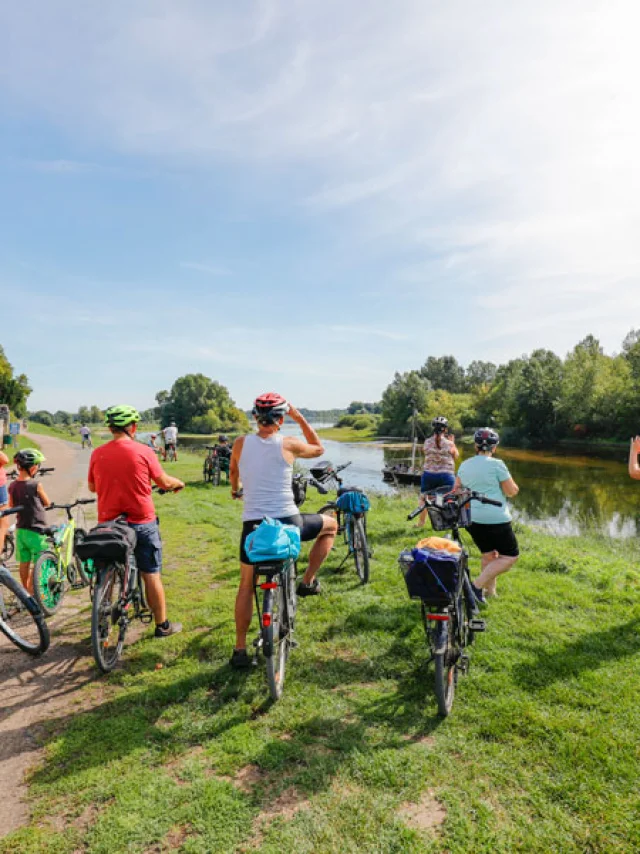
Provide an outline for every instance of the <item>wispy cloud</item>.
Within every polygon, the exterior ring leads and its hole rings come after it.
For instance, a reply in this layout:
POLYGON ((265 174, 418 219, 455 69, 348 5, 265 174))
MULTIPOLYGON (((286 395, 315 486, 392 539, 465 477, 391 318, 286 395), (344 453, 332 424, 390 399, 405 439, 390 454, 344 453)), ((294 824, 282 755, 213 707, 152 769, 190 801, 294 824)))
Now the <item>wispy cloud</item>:
MULTIPOLYGON (((411 337, 405 332, 377 328, 369 326, 347 325, 330 325, 326 328, 328 332, 342 340, 349 340, 355 337, 362 338, 379 338, 386 339, 390 341, 403 341, 407 340, 411 337)), ((398 322, 403 323, 400 318, 398 322)))
POLYGON ((211 275, 212 276, 221 277, 228 276, 232 273, 226 268, 221 266, 195 262, 181 262, 179 267, 186 269, 193 270, 211 275))

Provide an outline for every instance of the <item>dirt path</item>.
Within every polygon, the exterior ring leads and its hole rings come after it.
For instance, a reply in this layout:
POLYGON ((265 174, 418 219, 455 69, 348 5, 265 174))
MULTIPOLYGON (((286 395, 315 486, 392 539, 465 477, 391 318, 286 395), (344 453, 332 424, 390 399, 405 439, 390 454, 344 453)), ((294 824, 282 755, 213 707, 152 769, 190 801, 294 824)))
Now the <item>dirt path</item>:
MULTIPOLYGON (((89 626, 89 598, 87 589, 67 593, 61 612, 50 623, 52 638, 50 650, 40 659, 33 659, 17 650, 0 634, 0 689, 2 700, 0 707, 0 779, 2 783, 2 797, 0 801, 0 838, 29 821, 29 810, 25 798, 26 792, 25 773, 39 758, 38 738, 40 726, 74 704, 76 692, 97 676, 91 662, 88 638, 89 626)), ((51 501, 68 502, 79 496, 87 496, 86 477, 90 451, 81 449, 80 445, 49 437, 33 436, 41 447, 49 465, 55 466, 56 471, 42 480, 51 501)), ((51 521, 62 521, 63 517, 55 518, 52 510, 51 521)))

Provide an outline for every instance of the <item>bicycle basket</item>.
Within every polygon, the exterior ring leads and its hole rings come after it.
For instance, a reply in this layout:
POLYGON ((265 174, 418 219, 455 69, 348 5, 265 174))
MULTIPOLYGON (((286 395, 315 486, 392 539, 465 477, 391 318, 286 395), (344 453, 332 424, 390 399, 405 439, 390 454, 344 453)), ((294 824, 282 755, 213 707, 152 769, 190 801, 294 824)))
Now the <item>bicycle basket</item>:
POLYGON ((310 468, 310 472, 313 478, 321 482, 326 481, 334 477, 336 473, 333 464, 329 461, 323 461, 310 468))
POLYGON ((459 509, 457 499, 449 501, 445 501, 441 507, 428 506, 427 510, 432 527, 436 531, 450 530, 456 523, 459 528, 467 528, 471 523, 471 516, 468 503, 459 509))
POLYGON ((445 551, 420 549, 414 549, 410 551, 402 552, 399 558, 399 563, 407 588, 409 595, 412 599, 422 599, 426 604, 437 605, 448 604, 455 593, 458 583, 460 568, 460 556, 445 551))
POLYGON ((77 542, 76 551, 82 561, 93 560, 125 562, 136 546, 136 535, 134 530, 122 523, 106 522, 98 525, 87 533, 81 542, 77 542))
POLYGON ((344 512, 355 513, 362 513, 367 512, 370 508, 370 501, 363 491, 354 487, 340 489, 338 494, 337 505, 340 510, 344 512))

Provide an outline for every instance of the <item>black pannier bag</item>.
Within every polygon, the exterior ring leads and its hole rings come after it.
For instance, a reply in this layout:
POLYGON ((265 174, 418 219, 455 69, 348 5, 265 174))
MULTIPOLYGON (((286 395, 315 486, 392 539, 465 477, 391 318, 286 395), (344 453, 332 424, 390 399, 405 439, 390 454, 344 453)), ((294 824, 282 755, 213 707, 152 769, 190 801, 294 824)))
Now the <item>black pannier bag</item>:
POLYGON ((460 555, 456 555, 446 551, 439 551, 423 549, 414 549, 402 553, 399 558, 399 564, 402 571, 409 595, 413 599, 421 599, 426 603, 432 605, 447 605, 456 592, 460 569, 460 555))
POLYGON ((76 550, 81 560, 94 560, 124 563, 135 548, 136 542, 136 536, 135 531, 124 523, 118 522, 107 522, 99 524, 88 532, 82 541, 77 544, 76 550))
POLYGON ((325 481, 335 476, 335 469, 333 465, 330 461, 323 461, 310 468, 310 472, 313 478, 321 482, 325 481))
POLYGON ((302 475, 297 474, 293 476, 292 483, 292 489, 296 506, 300 507, 306 501, 307 487, 307 482, 302 475))

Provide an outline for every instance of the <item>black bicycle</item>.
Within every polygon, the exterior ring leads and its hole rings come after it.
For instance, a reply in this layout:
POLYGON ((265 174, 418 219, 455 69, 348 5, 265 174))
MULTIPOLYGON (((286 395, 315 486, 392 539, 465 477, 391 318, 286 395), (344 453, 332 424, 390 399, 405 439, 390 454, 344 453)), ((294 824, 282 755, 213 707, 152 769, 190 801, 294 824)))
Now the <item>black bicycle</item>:
POLYGON ((435 690, 439 714, 446 717, 452 708, 459 673, 467 674, 469 666, 469 657, 466 651, 473 641, 475 633, 485 631, 485 621, 478 616, 476 599, 471 586, 468 564, 468 553, 460 537, 460 530, 470 524, 469 506, 472 501, 501 506, 500 502, 494 501, 477 492, 463 490, 456 493, 442 490, 423 496, 423 503, 406 518, 412 521, 426 506, 434 531, 451 530, 457 550, 418 549, 400 554, 399 563, 411 598, 420 599, 422 620, 430 650, 431 658, 435 664, 435 690))
POLYGON ((296 588, 296 562, 292 557, 284 560, 263 562, 254 564, 254 573, 253 586, 260 632, 258 636, 253 642, 256 657, 260 651, 265 659, 270 696, 275 702, 282 696, 289 653, 296 644, 293 638, 297 605, 296 588), (259 591, 263 591, 262 607, 260 602, 259 591))
MULTIPOLYGON (((3 563, 0 567, 0 630, 16 647, 33 656, 38 656, 45 652, 50 644, 50 634, 43 614, 36 601, 12 575, 3 563)), ((0 518, 19 512, 22 508, 16 507, 0 512, 0 518)))
POLYGON ((229 477, 230 458, 220 454, 220 449, 216 446, 204 446, 208 452, 203 465, 203 478, 205 482, 211 482, 213 486, 219 486, 221 478, 221 473, 225 473, 226 478, 228 483, 229 477))
POLYGON ((369 500, 362 489, 352 486, 343 486, 343 481, 338 474, 352 463, 350 462, 335 467, 327 461, 310 469, 314 485, 320 484, 326 493, 328 488, 337 488, 337 499, 326 503, 317 512, 321 514, 333 516, 338 522, 338 533, 343 535, 347 551, 338 569, 341 569, 349 558, 353 557, 356 572, 362 584, 368 583, 370 579, 370 559, 372 555, 367 536, 367 515, 370 505, 369 500))
MULTIPOLYGON (((3 548, 0 554, 0 562, 5 563, 12 558, 15 550, 15 525, 12 525, 5 533, 5 538, 3 548)), ((44 475, 49 473, 55 471, 55 467, 41 467, 35 475, 44 475)), ((16 478, 18 474, 17 470, 13 470, 7 473, 7 477, 12 480, 16 478)))

